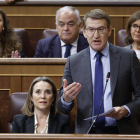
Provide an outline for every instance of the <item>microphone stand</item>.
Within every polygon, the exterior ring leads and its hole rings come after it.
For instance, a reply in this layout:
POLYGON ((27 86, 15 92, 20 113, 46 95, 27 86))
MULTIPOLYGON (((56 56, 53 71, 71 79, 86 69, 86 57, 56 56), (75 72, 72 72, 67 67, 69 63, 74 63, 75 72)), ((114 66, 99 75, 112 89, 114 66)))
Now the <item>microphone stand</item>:
POLYGON ((98 117, 100 113, 101 108, 103 101, 106 88, 110 75, 110 72, 107 73, 107 74, 105 87, 102 98, 100 106, 98 113, 96 117, 92 123, 87 133, 88 135, 90 131, 93 126, 98 118, 98 117))

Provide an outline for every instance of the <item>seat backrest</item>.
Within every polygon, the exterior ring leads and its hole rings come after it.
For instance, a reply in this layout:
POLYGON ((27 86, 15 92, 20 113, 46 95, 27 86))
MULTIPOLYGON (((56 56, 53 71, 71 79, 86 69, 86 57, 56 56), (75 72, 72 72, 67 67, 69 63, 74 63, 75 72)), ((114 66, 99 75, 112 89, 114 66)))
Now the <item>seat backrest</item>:
MULTIPOLYGON (((28 57, 28 51, 30 47, 30 43, 29 36, 28 32, 24 29, 14 29, 15 32, 18 37, 20 38, 22 46, 22 52, 26 55, 24 56, 28 57)), ((22 55, 22 54, 21 53, 21 55, 22 55)))
MULTIPOLYGON (((47 38, 52 36, 58 33, 56 29, 46 29, 45 31, 44 29, 42 36, 43 38, 47 38)), ((84 34, 83 33, 83 30, 81 28, 80 33, 84 34)))
POLYGON ((126 31, 127 30, 123 29, 119 31, 118 31, 116 39, 116 45, 119 46, 123 47, 126 46, 125 39, 127 35, 126 31))
POLYGON ((42 36, 43 38, 47 38, 52 36, 56 34, 57 34, 57 30, 55 29, 47 29, 43 31, 43 35, 42 36))
POLYGON ((14 115, 21 114, 22 114, 21 110, 26 100, 27 96, 28 93, 26 92, 15 92, 17 93, 12 93, 11 97, 10 95, 9 103, 9 107, 7 120, 6 129, 6 133, 10 133, 12 129, 12 124, 14 115))

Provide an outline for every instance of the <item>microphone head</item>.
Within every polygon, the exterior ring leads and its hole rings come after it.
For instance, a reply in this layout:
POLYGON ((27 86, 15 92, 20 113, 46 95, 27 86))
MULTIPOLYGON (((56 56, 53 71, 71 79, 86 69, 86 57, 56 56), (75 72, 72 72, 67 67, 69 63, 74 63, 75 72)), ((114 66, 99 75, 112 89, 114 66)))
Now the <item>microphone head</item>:
POLYGON ((106 78, 110 78, 110 72, 108 72, 106 78))
POLYGON ((110 72, 108 72, 106 77, 106 81, 107 83, 110 77, 110 72))

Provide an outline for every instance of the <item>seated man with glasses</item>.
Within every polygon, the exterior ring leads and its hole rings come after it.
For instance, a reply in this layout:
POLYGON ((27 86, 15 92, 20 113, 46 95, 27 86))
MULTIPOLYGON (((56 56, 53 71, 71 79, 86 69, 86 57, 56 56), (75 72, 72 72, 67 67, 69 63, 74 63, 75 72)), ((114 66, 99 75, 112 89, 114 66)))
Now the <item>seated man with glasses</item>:
POLYGON ((81 51, 89 46, 87 41, 83 34, 79 33, 80 30, 82 25, 79 11, 73 7, 69 6, 67 6, 60 8, 56 13, 56 29, 58 32, 59 33, 51 37, 40 40, 37 45, 36 52, 34 57, 47 57, 62 58, 66 58, 69 56, 81 51))
POLYGON ((132 15, 129 19, 126 27, 127 32, 127 36, 125 40, 126 44, 127 44, 126 48, 133 49, 136 53, 139 60, 140 58, 140 11, 138 11, 132 15))
POLYGON ((65 66, 62 85, 60 89, 58 103, 57 101, 57 106, 60 112, 67 113, 71 111, 73 107, 74 103, 74 99, 77 98, 77 116, 75 126, 75 133, 81 133, 122 134, 138 134, 138 130, 136 120, 136 116, 140 110, 140 65, 135 53, 133 50, 120 47, 114 45, 107 41, 111 33, 110 18, 108 14, 103 11, 99 9, 95 9, 86 14, 83 19, 83 33, 89 44, 89 47, 80 52, 75 55, 69 57, 65 66), (89 118, 105 112, 111 109, 113 111, 104 116, 100 116, 95 118, 89 118), (135 100, 132 101, 132 91, 135 96, 135 100), (109 78, 108 83, 106 81, 106 77, 109 78))

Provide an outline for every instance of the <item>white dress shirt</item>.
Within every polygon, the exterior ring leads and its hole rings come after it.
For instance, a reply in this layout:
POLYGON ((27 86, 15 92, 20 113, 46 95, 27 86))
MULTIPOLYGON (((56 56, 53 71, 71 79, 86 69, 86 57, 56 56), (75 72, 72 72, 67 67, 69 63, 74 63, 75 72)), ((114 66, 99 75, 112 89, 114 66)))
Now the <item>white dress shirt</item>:
MULTIPOLYGON (((34 112, 34 124, 35 122, 34 127, 34 133, 37 134, 37 131, 38 123, 36 114, 34 112)), ((45 134, 48 133, 48 124, 49 116, 48 114, 46 121, 46 126, 44 128, 41 132, 41 134, 45 134)))
MULTIPOLYGON (((77 52, 77 48, 78 38, 80 37, 78 37, 75 42, 71 43, 72 46, 70 51, 70 55, 76 54, 77 52)), ((60 39, 62 51, 62 57, 63 59, 65 54, 66 48, 66 43, 65 43, 61 40, 60 39)))

